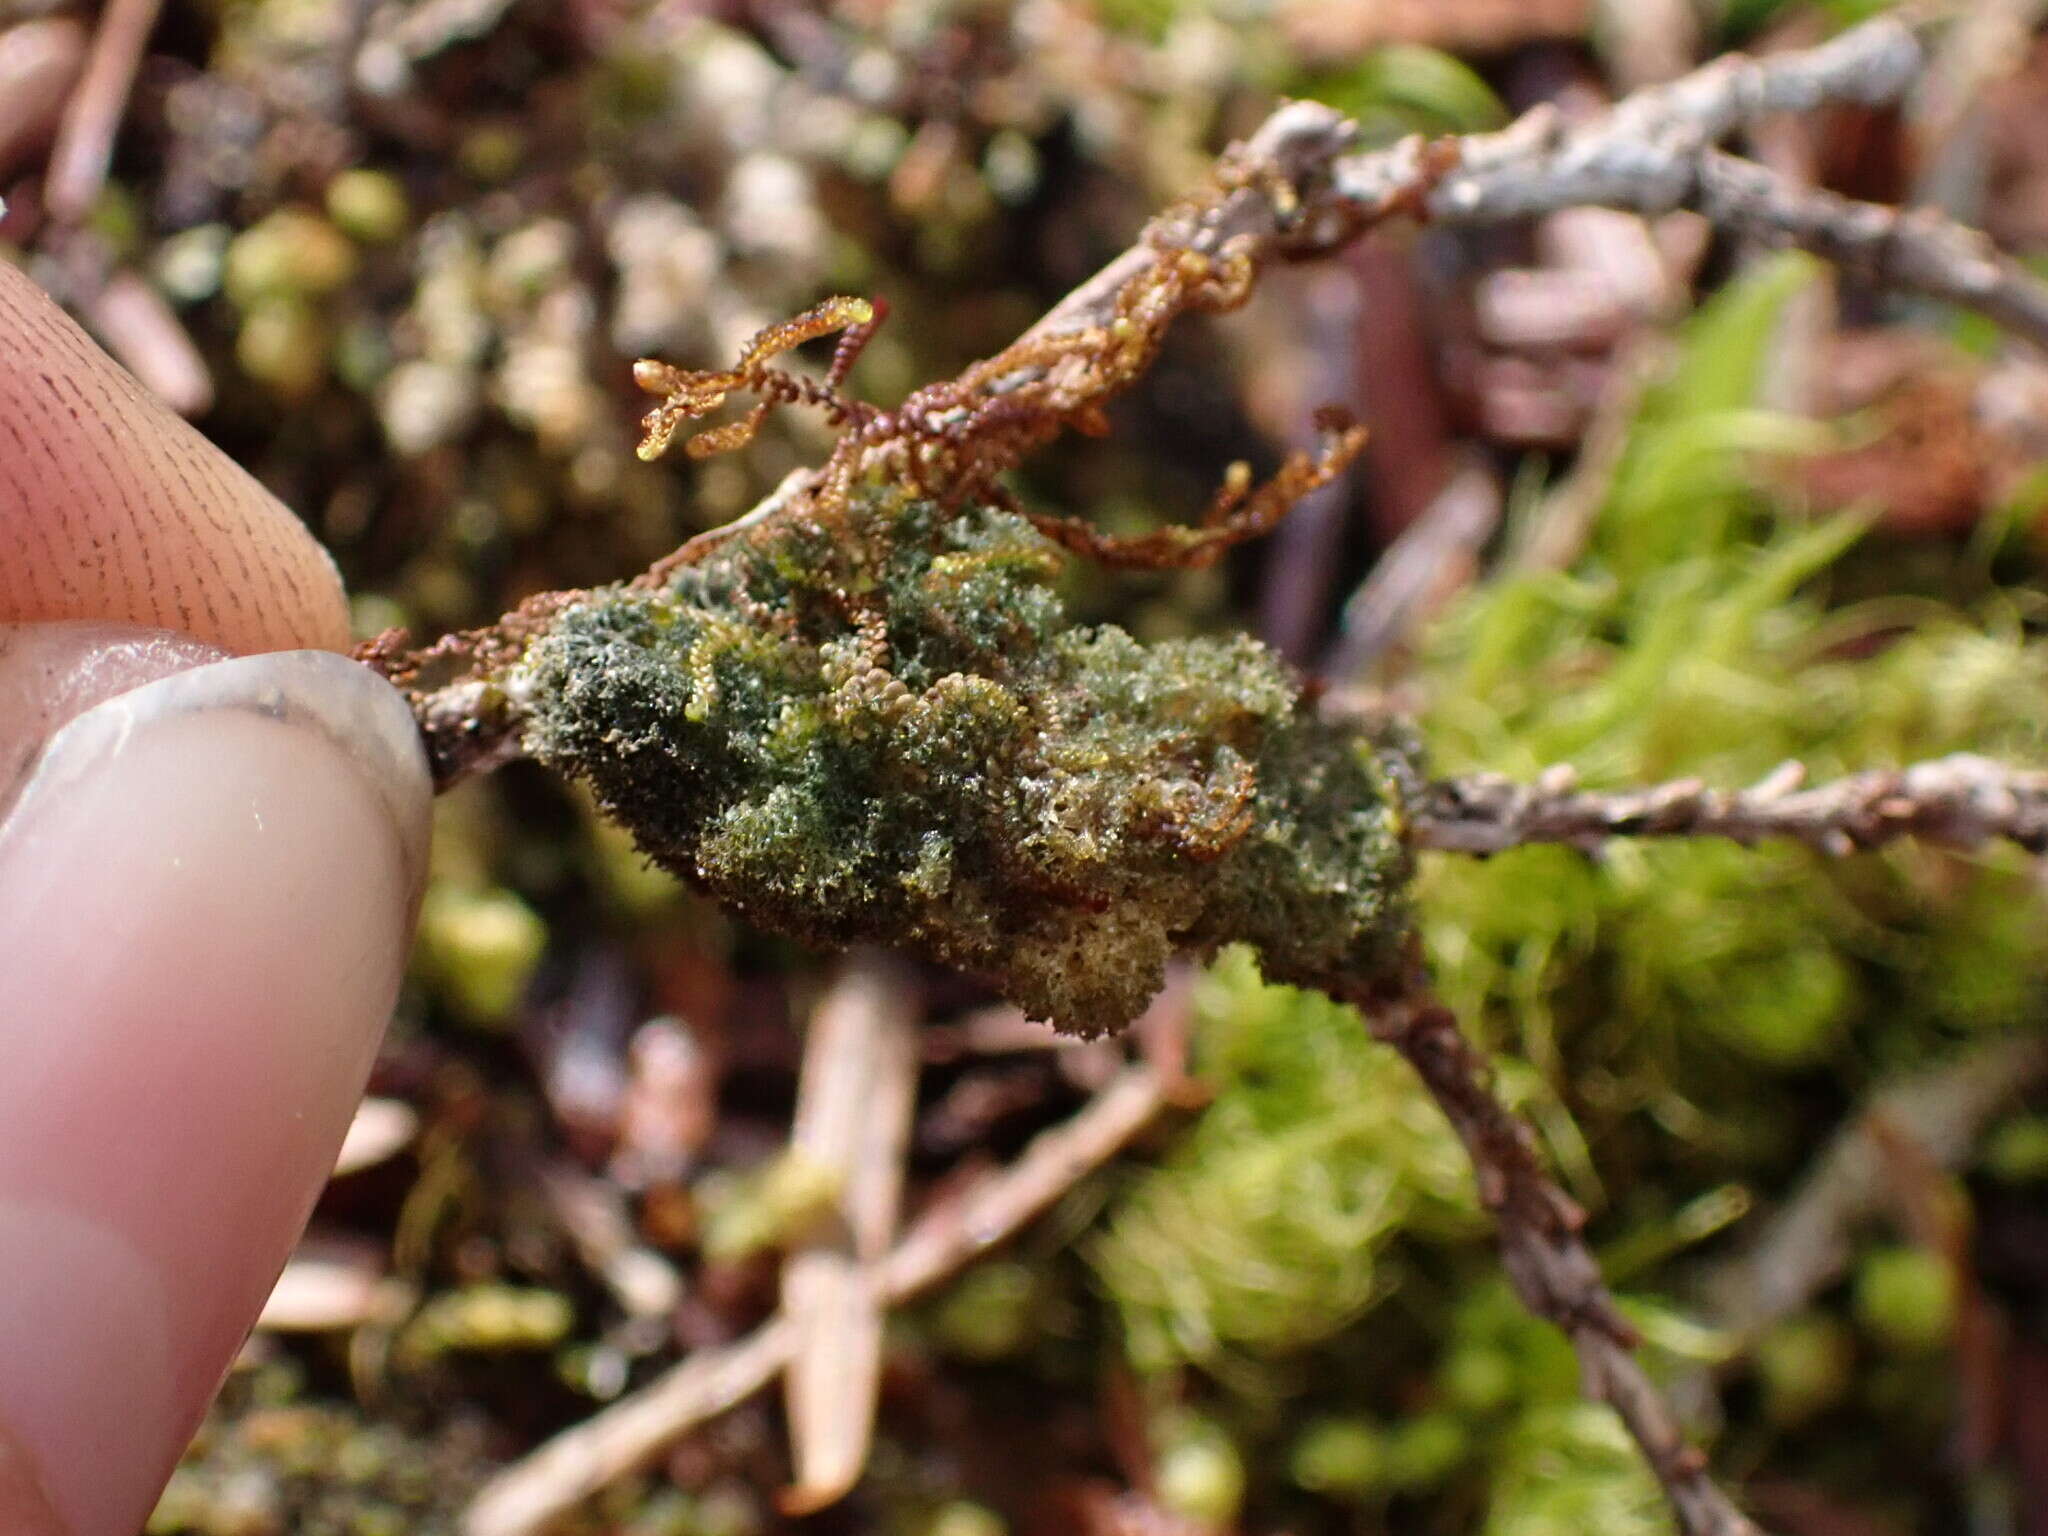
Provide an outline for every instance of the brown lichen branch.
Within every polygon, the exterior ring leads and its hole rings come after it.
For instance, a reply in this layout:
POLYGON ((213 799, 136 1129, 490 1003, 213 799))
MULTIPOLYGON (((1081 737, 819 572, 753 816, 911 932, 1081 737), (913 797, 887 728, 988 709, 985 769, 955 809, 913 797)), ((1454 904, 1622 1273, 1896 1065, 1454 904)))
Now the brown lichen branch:
POLYGON ((1661 1484, 1682 1536, 1762 1536, 1713 1481, 1704 1454, 1688 1441, 1673 1411, 1635 1358, 1636 1331, 1620 1313, 1582 1236, 1585 1214, 1545 1170, 1533 1130, 1494 1096, 1490 1065, 1432 990, 1418 959, 1407 975, 1384 987, 1347 998, 1364 1012, 1374 1036, 1400 1053, 1422 1081, 1464 1144, 1475 1172, 1481 1202, 1494 1217, 1503 1268, 1523 1305, 1564 1332, 1578 1357, 1584 1394, 1613 1408, 1661 1484))
MULTIPOLYGON (((1384 151, 1355 153, 1355 126, 1326 105, 1290 102, 1221 158, 1212 184, 1152 220, 1137 243, 1070 294, 1006 350, 885 410, 847 398, 840 384, 881 314, 859 299, 833 299, 761 335, 733 369, 706 373, 644 363, 640 381, 663 397, 650 417, 649 453, 659 452, 682 423, 714 410, 736 389, 761 400, 740 420, 695 439, 693 452, 715 451, 747 440, 770 403, 811 403, 845 430, 826 466, 788 479, 754 514, 688 543, 640 578, 654 584, 726 541, 776 518, 842 508, 855 485, 881 478, 955 506, 977 499, 1017 510, 1001 478, 1062 430, 1100 431, 1105 403, 1145 373, 1179 315, 1235 308, 1270 261, 1327 255, 1375 223, 1402 214, 1467 225, 1505 223, 1588 203, 1652 213, 1690 206, 1728 229, 1804 246, 1881 282, 1973 308, 2048 347, 2048 288, 1971 231, 1928 210, 1900 211, 1807 189, 1715 147, 1731 130, 1771 113, 1896 102, 1927 66, 1926 22, 1896 11, 1808 50, 1755 59, 1730 54, 1672 83, 1633 93, 1600 120, 1568 130, 1544 107, 1498 133, 1406 142, 1384 151), (836 329, 845 333, 822 383, 768 366, 777 353, 836 329)), ((492 682, 571 594, 543 594, 500 622, 406 657, 393 650, 364 654, 411 693, 443 788, 519 754, 520 702, 492 682), (454 677, 421 682, 424 659, 467 659, 454 677)), ((1035 517, 1046 535, 1103 560, 1144 566, 1207 558, 1264 528, 1286 499, 1332 475, 1360 445, 1356 430, 1329 423, 1323 454, 1292 459, 1271 488, 1257 492, 1233 478, 1209 524, 1122 542, 1062 518, 1035 517)))
POLYGON ((2023 769, 1973 754, 1956 754, 1904 767, 1861 772, 1806 789, 1802 766, 1789 762, 1749 789, 1713 789, 1694 777, 1636 790, 1580 791, 1569 768, 1554 768, 1530 785, 1495 775, 1476 775, 1431 783, 1414 809, 1412 824, 1418 846, 1483 856, 1534 843, 1566 843, 1592 852, 1614 836, 1724 837, 1745 844, 1771 838, 1792 838, 1829 855, 1843 855, 1907 838, 1965 849, 2004 839, 2037 854, 2048 850, 2048 772, 2023 769))
MULTIPOLYGON (((689 1431, 765 1388, 789 1363, 798 1345, 798 1330, 780 1313, 730 1345, 698 1351, 656 1379, 547 1442, 488 1481, 463 1515, 462 1536, 531 1536, 583 1500, 643 1468, 689 1431)), ((910 1227, 876 1269, 876 1285, 891 1305, 912 1299, 994 1250, 1137 1137, 1173 1103, 1179 1074, 1143 1064, 1126 1068, 1068 1122, 1040 1134, 1010 1166, 927 1213, 910 1227)))

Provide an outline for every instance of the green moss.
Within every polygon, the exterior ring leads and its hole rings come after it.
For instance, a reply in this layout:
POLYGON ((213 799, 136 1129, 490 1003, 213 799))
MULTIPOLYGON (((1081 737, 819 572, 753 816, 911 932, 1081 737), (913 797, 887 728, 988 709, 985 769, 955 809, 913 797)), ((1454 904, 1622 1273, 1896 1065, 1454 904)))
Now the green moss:
POLYGON ((1529 1412, 1502 1444, 1493 1466, 1493 1491, 1483 1536, 1573 1536, 1596 1530, 1604 1536, 1663 1536, 1674 1528, 1656 1482, 1616 1416, 1604 1406, 1575 1401, 1529 1412))
POLYGON ((1241 950, 1215 966, 1198 993, 1197 1070, 1217 1095, 1196 1125, 1121 1199, 1088 1256, 1122 1314, 1127 1353, 1140 1370, 1157 1373, 1191 1361, 1247 1385, 1258 1361, 1314 1346, 1354 1320, 1385 1287, 1378 1264, 1385 1246, 1404 1226, 1441 1235, 1470 1232, 1476 1213, 1469 1169, 1453 1133, 1398 1056, 1372 1041, 1354 1014, 1314 994, 1264 985, 1241 950))
POLYGON ((536 711, 528 743, 538 756, 583 779, 650 855, 764 927, 825 947, 866 939, 904 946, 989 978, 1032 1014, 1090 1033, 1123 1025, 1151 998, 1174 951, 1250 942, 1276 979, 1321 986, 1372 978, 1394 960, 1407 924, 1400 788, 1414 776, 1410 753, 1394 740, 1321 723, 1274 655, 1246 637, 1142 645, 1120 629, 1069 626, 1054 584, 1064 557, 1021 518, 982 508, 957 513, 877 491, 858 495, 842 516, 797 512, 735 537, 655 590, 615 588, 566 613, 529 653, 522 684, 536 711))
MULTIPOLYGON (((1447 772, 1486 768, 1525 778, 1567 762, 1592 786, 1638 783, 1695 774, 1713 784, 1747 784, 1794 758, 1816 779, 1968 749, 2035 764, 2048 752, 2048 649, 2027 636, 2028 597, 1974 586, 1974 608, 1894 598, 1831 606, 1830 584, 1868 525, 1854 516, 1816 523, 1781 513, 1759 485, 1758 453, 1803 448, 1817 430, 1752 407, 1778 310, 1811 274, 1808 262, 1769 265, 1724 292, 1695 319, 1678 363, 1645 402, 1605 505, 1570 570, 1514 568, 1469 592, 1427 638, 1418 688, 1433 761, 1447 772)), ((1967 862, 1914 846, 1867 859, 1832 860, 1781 842, 1750 849, 1705 841, 1611 845, 1596 864, 1567 849, 1523 849, 1489 862, 1440 860, 1425 871, 1419 898, 1442 989, 1457 1011, 1524 1052, 1554 1085, 1606 1070, 1629 1085, 1609 1101, 1693 1102, 1733 1147, 1758 1152, 1798 1111, 1764 1109, 1758 1086, 1851 1055, 1898 1071, 1939 1054, 1958 1033, 2018 1026, 2036 1013, 2048 937, 2017 851, 1990 849, 1967 862)))

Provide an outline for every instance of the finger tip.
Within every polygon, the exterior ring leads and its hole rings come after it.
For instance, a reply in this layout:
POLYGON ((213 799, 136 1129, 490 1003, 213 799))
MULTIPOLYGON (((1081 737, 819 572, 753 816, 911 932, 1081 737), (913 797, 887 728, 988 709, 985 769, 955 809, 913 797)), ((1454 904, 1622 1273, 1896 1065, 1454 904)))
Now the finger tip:
POLYGON ((345 650, 351 638, 347 605, 334 563, 302 523, 264 488, 140 386, 19 270, 0 260, 0 507, 0 621, 100 620, 179 630, 238 654, 298 647, 345 650))
POLYGON ((231 660, 181 673, 87 710, 54 737, 0 831, 0 929, 16 939, 0 957, 0 1124, 0 1350, 0 1425, 34 1456, 39 1481, 75 1536, 125 1536, 137 1527, 268 1290, 333 1162, 395 996, 424 865, 431 791, 409 711, 388 684, 339 656, 301 652, 231 660))

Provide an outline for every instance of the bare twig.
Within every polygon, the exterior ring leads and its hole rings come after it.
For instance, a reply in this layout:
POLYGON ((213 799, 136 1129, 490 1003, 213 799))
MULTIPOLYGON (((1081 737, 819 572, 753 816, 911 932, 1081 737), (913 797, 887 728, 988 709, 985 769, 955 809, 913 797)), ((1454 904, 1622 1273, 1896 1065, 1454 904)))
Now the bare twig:
POLYGON ((860 951, 847 961, 810 1023, 791 1139, 791 1151, 839 1176, 838 1222, 788 1255, 782 1275, 782 1310, 795 1334, 784 1377, 785 1401, 795 1480, 777 1501, 787 1514, 811 1513, 850 1491, 867 1461, 880 1378, 886 1304, 876 1267, 895 1235, 918 1070, 917 1001, 913 984, 899 962, 877 952, 860 951))
MULTIPOLYGON (((780 1314, 725 1348, 699 1351, 642 1389, 549 1441, 525 1459, 503 1470, 485 1486, 464 1515, 463 1536, 531 1536, 550 1520, 619 1479, 640 1469, 689 1430, 762 1390, 791 1359, 798 1331, 780 1314)), ((1168 1106, 1170 1085, 1160 1071, 1141 1065, 1126 1069, 1069 1122, 1039 1135, 1012 1165, 916 1222, 878 1268, 881 1294, 892 1304, 908 1300, 989 1252, 1039 1215, 1081 1178, 1113 1157, 1168 1106)))
POLYGON ((1976 755, 1957 754, 1893 770, 1870 770, 1804 789, 1800 765, 1789 762, 1749 790, 1716 790, 1693 778, 1646 788, 1611 792, 1579 792, 1568 769, 1553 769, 1533 785, 1484 774, 1429 785, 1414 815, 1414 832, 1420 847, 1484 855, 1532 843, 1566 843, 1591 851, 1614 836, 1721 836, 1746 844, 1769 838, 1792 838, 1827 854, 1842 855, 1908 837, 1970 849, 1995 840, 2008 840, 2033 853, 2048 851, 2048 773, 2021 769, 1976 755))
POLYGON ((148 282, 130 270, 117 268, 83 306, 88 323, 116 357, 153 393, 180 416, 195 417, 209 409, 214 399, 214 385, 207 363, 174 311, 148 282))
POLYGON ((1638 1335, 1618 1310, 1581 1235, 1585 1215, 1544 1170, 1532 1130, 1497 1099, 1490 1086, 1491 1065, 1465 1037, 1450 1011, 1432 994, 1418 962, 1411 974, 1383 992, 1351 998, 1365 1012, 1375 1037, 1392 1046, 1408 1061, 1453 1126, 1473 1163, 1481 1201, 1495 1218, 1503 1268, 1524 1306, 1564 1331, 1579 1359, 1584 1393, 1614 1409, 1662 1485, 1683 1536, 1760 1536, 1757 1530, 1710 1478, 1704 1455, 1687 1441, 1675 1415, 1632 1354, 1638 1335))
POLYGON ((1883 1088, 1831 1142, 1790 1200, 1766 1222, 1744 1253, 1714 1270, 1705 1287, 1719 1325, 1750 1338, 1802 1307, 1847 1272, 1852 1257, 1854 1228, 1890 1198, 1885 1160, 1870 1127, 1882 1122, 1913 1142, 1941 1169, 1959 1168, 1988 1120, 2048 1073, 2048 1039, 2034 1036, 1994 1040, 1958 1060, 1883 1088))
POLYGON ((161 0, 110 0, 93 38, 83 74, 68 103, 59 128, 44 189, 44 206, 58 221, 71 224, 83 219, 98 200, 143 52, 158 15, 161 0))
POLYGON ((1702 29, 1699 15, 1691 0, 1651 0, 1647 3, 1634 3, 1630 0, 1595 0, 1595 35, 1612 76, 1621 88, 1630 90, 1667 80, 1683 72, 1697 55, 1702 29))
POLYGON ((1625 343, 1614 361, 1571 469, 1547 492, 1530 523, 1528 535, 1512 554, 1513 563, 1523 571, 1560 571, 1574 563, 1583 550, 1618 475, 1644 396, 1665 368, 1670 347, 1658 337, 1644 335, 1625 343))
POLYGON ((665 1319, 671 1317, 684 1295, 684 1281, 672 1261, 638 1239, 622 1191, 612 1182, 593 1177, 565 1158, 534 1167, 529 1173, 551 1214, 570 1241, 583 1265, 600 1279, 626 1316, 635 1319, 665 1319))
POLYGON ((1996 83, 2026 65, 2032 33, 2048 10, 2044 0, 1978 0, 1963 9, 1906 102, 1905 117, 1918 174, 1914 200, 1969 220, 1981 216, 1985 190, 1983 129, 1987 96, 1996 83))

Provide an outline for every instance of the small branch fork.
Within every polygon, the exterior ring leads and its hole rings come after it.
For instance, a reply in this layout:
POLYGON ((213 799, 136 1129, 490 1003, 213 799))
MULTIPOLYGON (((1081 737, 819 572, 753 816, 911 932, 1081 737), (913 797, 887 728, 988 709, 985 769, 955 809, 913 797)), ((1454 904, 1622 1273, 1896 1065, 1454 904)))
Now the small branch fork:
POLYGON ((1617 1308, 1582 1234, 1586 1214, 1546 1173, 1532 1129, 1494 1096, 1490 1065, 1432 991, 1419 958, 1391 986, 1349 997, 1365 1015, 1374 1036, 1403 1055, 1457 1132, 1473 1165, 1482 1203, 1495 1219, 1503 1268, 1523 1305, 1564 1332, 1578 1357, 1584 1394, 1613 1408, 1661 1484, 1682 1536, 1763 1536, 1711 1479, 1704 1454, 1688 1442, 1673 1411, 1632 1354, 1639 1336, 1617 1308))
MULTIPOLYGON (((1715 146, 1733 130, 1779 112, 1808 112, 1833 103, 1880 106, 1900 101, 1927 67, 1929 19, 1899 11, 1863 24, 1815 48, 1755 59, 1732 53, 1670 84, 1637 91, 1599 120, 1568 129, 1549 107, 1539 107, 1500 132, 1434 140, 1415 137, 1384 151, 1354 153, 1351 125, 1326 105, 1300 101, 1281 107, 1233 154, 1240 163, 1271 169, 1193 215, 1166 215, 1147 232, 1146 243, 1214 252, 1236 241, 1277 242, 1290 258, 1326 255, 1377 222, 1405 212, 1444 225, 1493 226, 1580 206, 1607 206, 1649 215, 1690 207, 1725 231, 1808 249, 1885 287, 1917 292, 1977 310, 2048 348, 2048 287, 1994 247, 1985 236, 1929 210, 1901 210, 1815 191, 1715 146)), ((1121 285, 1144 261, 1142 246, 1118 258, 1051 311, 1030 334, 1055 334, 1105 323, 1121 285)))
POLYGON ((1693 778, 1613 793, 1579 791, 1569 769, 1553 769, 1531 785, 1485 774, 1428 785, 1412 816, 1418 846, 1484 856, 1533 843, 1566 843, 1593 852, 1613 836, 1725 837, 1746 844, 1769 838, 1791 838, 1829 855, 1846 855, 1908 837, 1964 849, 2003 839, 2034 853, 2048 852, 2048 773, 2019 769, 1979 755, 1957 754, 1898 769, 1867 771, 1805 789, 1801 765, 1788 763, 1748 790, 1716 790, 1693 778))

